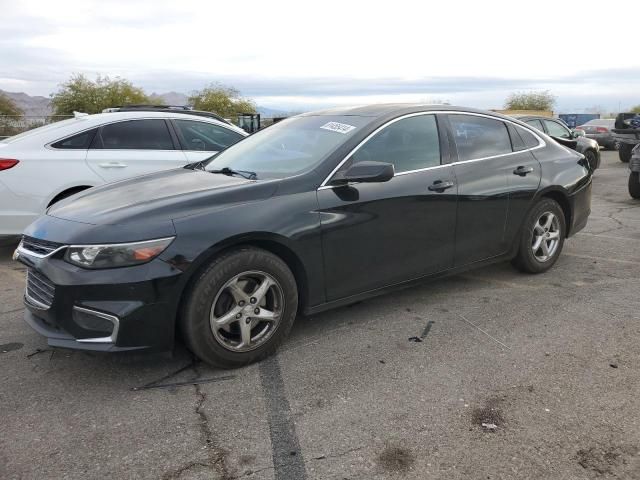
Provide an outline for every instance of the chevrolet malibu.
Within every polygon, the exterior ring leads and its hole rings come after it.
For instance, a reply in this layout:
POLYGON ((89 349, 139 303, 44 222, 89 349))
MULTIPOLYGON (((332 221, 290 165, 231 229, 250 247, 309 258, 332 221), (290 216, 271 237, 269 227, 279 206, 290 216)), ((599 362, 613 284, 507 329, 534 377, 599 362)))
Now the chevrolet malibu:
POLYGON ((297 315, 314 313, 369 298, 402 285, 507 260, 524 272, 541 273, 555 265, 566 238, 584 228, 590 212, 591 170, 583 156, 558 144, 543 133, 517 120, 492 113, 463 108, 419 105, 374 105, 302 114, 264 129, 211 158, 179 168, 97 187, 58 203, 27 228, 14 257, 28 267, 25 296, 25 320, 53 346, 100 351, 171 349, 178 334, 199 358, 219 367, 237 367, 269 356, 287 336, 297 315))

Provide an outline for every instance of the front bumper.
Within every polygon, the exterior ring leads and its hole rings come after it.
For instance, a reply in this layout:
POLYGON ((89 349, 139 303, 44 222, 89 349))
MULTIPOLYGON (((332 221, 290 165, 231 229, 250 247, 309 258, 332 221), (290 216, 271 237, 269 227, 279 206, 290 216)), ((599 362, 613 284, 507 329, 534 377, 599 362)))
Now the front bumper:
POLYGON ((41 256, 23 251, 18 252, 16 259, 28 267, 27 286, 25 293, 25 321, 37 332, 46 337, 50 346, 94 351, 155 350, 167 350, 173 347, 175 327, 175 317, 179 296, 181 271, 159 259, 139 266, 100 270, 86 270, 63 261, 64 248, 48 256, 41 256))

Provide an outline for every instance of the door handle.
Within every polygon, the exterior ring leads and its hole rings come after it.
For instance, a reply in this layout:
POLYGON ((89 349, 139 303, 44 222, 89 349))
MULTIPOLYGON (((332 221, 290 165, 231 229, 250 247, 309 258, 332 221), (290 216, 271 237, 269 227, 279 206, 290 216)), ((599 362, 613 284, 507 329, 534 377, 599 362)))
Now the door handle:
POLYGON ((513 174, 525 177, 528 173, 532 173, 534 169, 532 167, 518 166, 513 172, 513 174))
POLYGON ((103 168, 123 168, 127 167, 127 164, 119 162, 109 162, 105 163, 100 163, 99 166, 103 168))
POLYGON ((433 182, 433 184, 428 187, 428 190, 433 191, 440 193, 444 192, 445 190, 453 187, 454 183, 450 181, 444 181, 438 180, 433 182))

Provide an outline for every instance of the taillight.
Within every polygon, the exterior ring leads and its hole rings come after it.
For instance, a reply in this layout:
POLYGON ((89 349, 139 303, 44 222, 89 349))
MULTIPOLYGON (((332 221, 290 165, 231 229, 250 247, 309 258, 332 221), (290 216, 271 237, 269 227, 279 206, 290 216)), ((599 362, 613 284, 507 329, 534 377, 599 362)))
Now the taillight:
POLYGON ((0 171, 9 169, 13 167, 19 163, 19 160, 11 159, 6 159, 0 158, 0 171))
POLYGON ((608 131, 608 129, 604 127, 597 127, 596 130, 597 133, 607 133, 608 131))

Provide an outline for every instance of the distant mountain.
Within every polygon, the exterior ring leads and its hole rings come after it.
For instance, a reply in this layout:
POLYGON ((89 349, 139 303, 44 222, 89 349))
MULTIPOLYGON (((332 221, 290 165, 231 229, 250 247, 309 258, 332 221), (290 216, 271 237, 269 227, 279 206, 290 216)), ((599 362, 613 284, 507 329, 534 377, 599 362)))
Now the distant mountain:
MULTIPOLYGON (((30 116, 46 116, 51 115, 52 111, 49 98, 41 96, 33 96, 20 92, 19 93, 0 90, 0 93, 3 93, 15 102, 17 106, 23 110, 25 115, 30 116)), ((176 106, 188 104, 188 96, 178 92, 168 92, 160 94, 153 93, 149 96, 156 101, 155 98, 162 101, 157 103, 176 106)), ((258 106, 257 109, 261 116, 267 118, 286 116, 290 115, 290 112, 264 107, 258 106)))
POLYGON ((33 96, 20 92, 9 92, 0 90, 0 93, 4 94, 9 98, 28 116, 46 116, 51 114, 50 99, 42 96, 33 96))
POLYGON ((156 98, 160 99, 163 103, 167 105, 179 106, 188 105, 188 96, 184 94, 177 92, 169 92, 167 93, 159 94, 153 93, 150 95, 152 98, 156 98))

